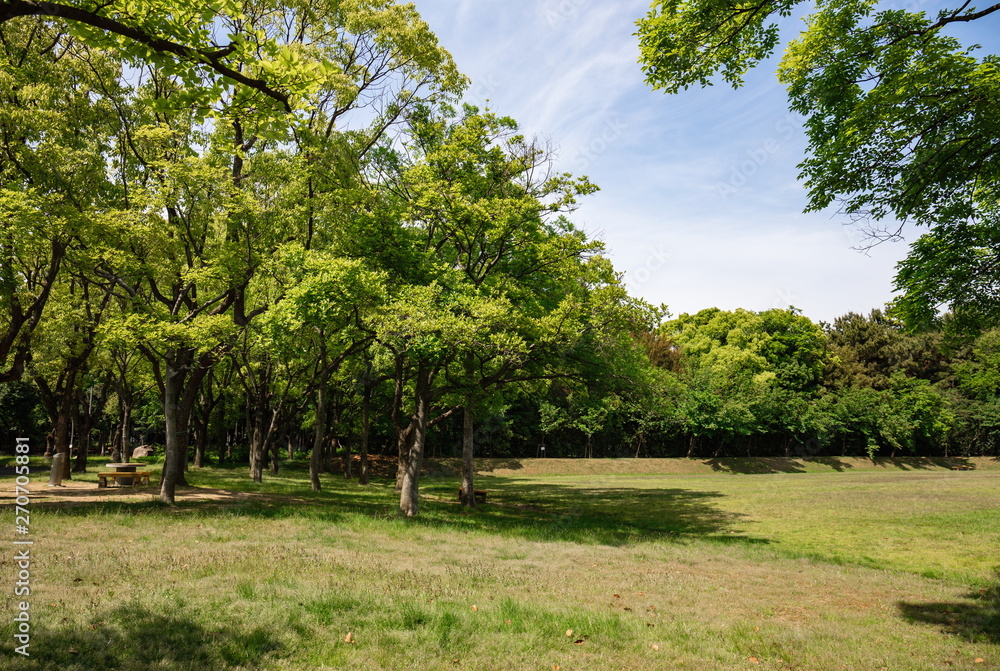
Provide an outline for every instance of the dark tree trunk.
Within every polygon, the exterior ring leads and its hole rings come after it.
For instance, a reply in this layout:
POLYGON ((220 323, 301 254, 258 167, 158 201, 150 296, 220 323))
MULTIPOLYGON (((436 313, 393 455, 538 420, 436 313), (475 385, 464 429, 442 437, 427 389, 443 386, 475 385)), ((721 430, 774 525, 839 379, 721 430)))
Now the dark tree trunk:
POLYGON ((462 461, 461 502, 463 506, 476 507, 474 491, 474 399, 472 394, 467 394, 463 415, 462 452, 462 461))
POLYGON ((342 465, 343 463, 343 474, 345 479, 352 479, 353 475, 352 470, 352 452, 350 446, 350 439, 347 439, 342 442, 343 450, 342 465))
POLYGON ((321 491, 321 485, 319 476, 321 467, 322 453, 325 436, 326 414, 326 403, 324 385, 321 384, 317 389, 317 401, 315 425, 313 445, 310 456, 310 479, 312 491, 321 491))
POLYGON ((409 461, 412 437, 412 425, 397 433, 397 464, 395 490, 397 492, 402 492, 405 472, 409 461))
POLYGON ((366 384, 363 392, 361 408, 361 429, 359 445, 360 461, 359 484, 364 485, 369 484, 369 462, 370 418, 371 385, 366 384))

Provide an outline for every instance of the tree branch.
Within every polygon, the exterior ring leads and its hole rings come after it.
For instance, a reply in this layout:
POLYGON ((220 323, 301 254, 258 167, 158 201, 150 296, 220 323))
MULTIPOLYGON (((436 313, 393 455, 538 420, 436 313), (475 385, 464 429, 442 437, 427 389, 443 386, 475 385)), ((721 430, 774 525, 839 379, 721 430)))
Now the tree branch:
POLYGON ((183 61, 189 61, 206 66, 219 74, 248 88, 256 90, 281 103, 286 112, 291 112, 288 94, 272 87, 265 80, 249 77, 226 65, 222 59, 234 53, 236 47, 232 45, 213 50, 196 48, 151 35, 144 30, 101 15, 96 12, 42 0, 8 0, 0 3, 0 25, 11 19, 22 16, 37 16, 57 18, 80 23, 128 38, 155 51, 176 56, 183 61))

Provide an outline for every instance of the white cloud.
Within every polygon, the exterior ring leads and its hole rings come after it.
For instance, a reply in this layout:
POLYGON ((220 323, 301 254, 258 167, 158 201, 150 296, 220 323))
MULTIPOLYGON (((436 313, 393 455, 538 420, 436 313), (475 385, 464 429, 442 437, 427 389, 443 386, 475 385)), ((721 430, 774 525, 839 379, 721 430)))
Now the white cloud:
POLYGON ((648 0, 609 3, 587 0, 434 3, 418 1, 418 7, 463 71, 473 78, 473 98, 519 120, 525 133, 550 138, 558 147, 558 168, 590 176, 603 190, 587 198, 574 217, 581 227, 605 240, 616 267, 625 272, 632 291, 652 302, 669 304, 675 313, 711 307, 765 309, 789 301, 814 319, 830 320, 847 311, 865 312, 889 300, 894 264, 906 253, 905 245, 884 245, 865 256, 851 249, 859 237, 829 213, 802 214, 807 195, 796 177, 806 144, 798 121, 788 113, 784 90, 774 79, 775 58, 749 74, 744 88, 736 92, 723 85, 667 96, 647 88, 639 65, 634 22, 648 9, 648 0))

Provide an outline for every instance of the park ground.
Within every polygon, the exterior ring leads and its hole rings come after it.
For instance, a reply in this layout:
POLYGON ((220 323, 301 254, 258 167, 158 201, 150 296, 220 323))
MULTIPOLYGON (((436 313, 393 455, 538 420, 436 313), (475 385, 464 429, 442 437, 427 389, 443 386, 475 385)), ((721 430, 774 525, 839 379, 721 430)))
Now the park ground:
POLYGON ((476 512, 457 505, 455 462, 434 461, 422 480, 422 507, 418 519, 399 519, 391 480, 379 476, 367 488, 334 474, 324 476, 322 493, 310 492, 305 466, 293 462, 258 486, 247 479, 243 467, 192 469, 174 508, 156 502, 156 487, 97 490, 98 463, 60 489, 48 489, 42 462, 33 463, 30 504, 30 658, 15 654, 13 617, 22 597, 16 597, 14 476, 0 476, 0 501, 9 549, 0 553, 0 595, 5 615, 0 623, 0 670, 182 669, 191 671, 317 669, 800 669, 1000 669, 1000 460, 884 460, 830 459, 611 460, 496 460, 479 462, 477 487, 488 491, 488 503, 476 512))

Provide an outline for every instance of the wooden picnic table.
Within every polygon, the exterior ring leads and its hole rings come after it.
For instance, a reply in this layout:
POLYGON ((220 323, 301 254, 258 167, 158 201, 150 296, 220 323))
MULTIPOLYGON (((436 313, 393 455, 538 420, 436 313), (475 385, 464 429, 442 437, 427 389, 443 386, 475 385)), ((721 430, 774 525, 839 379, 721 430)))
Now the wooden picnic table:
POLYGON ((104 466, 110 472, 115 473, 114 480, 120 485, 124 486, 133 485, 134 477, 129 477, 124 474, 131 473, 136 473, 139 467, 146 467, 144 463, 134 462, 136 463, 109 463, 104 466), (119 473, 123 474, 121 476, 117 475, 119 473))

